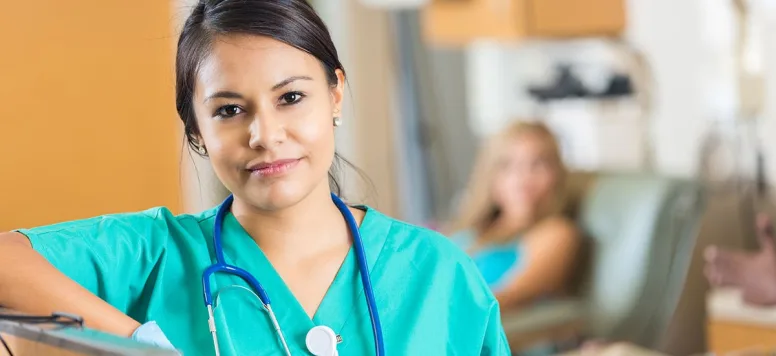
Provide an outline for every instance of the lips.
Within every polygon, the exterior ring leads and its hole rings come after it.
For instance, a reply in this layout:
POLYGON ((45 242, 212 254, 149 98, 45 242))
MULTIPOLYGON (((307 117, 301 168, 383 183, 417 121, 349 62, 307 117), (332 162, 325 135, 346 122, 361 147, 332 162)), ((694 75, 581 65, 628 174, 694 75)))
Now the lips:
POLYGON ((270 177, 283 175, 293 169, 298 163, 301 159, 283 159, 270 162, 261 162, 250 166, 248 169, 253 175, 257 175, 263 177, 270 177))

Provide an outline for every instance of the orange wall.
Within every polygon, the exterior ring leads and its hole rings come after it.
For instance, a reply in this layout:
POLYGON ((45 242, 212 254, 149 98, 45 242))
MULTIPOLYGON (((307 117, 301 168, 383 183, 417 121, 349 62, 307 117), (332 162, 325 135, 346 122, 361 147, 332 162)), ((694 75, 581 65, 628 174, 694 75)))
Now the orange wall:
POLYGON ((4 2, 0 11, 0 230, 43 224, 113 212, 132 211, 165 204, 176 212, 180 211, 180 149, 182 141, 174 108, 172 14, 170 2, 162 0, 37 0, 4 2))

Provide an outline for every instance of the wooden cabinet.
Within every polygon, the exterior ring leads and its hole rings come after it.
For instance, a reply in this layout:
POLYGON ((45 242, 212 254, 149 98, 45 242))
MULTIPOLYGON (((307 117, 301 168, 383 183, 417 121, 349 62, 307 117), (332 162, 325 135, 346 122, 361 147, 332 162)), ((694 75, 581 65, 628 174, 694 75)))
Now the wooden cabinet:
POLYGON ((108 213, 139 210, 161 205, 180 212, 181 150, 183 140, 174 102, 174 63, 173 6, 169 1, 153 0, 121 1, 89 0, 70 1, 54 0, 5 1, 0 12, 0 37, 3 41, 0 58, 0 231, 23 227, 28 227, 108 213))
POLYGON ((740 292, 728 289, 711 290, 707 298, 707 312, 708 316, 707 327, 708 349, 715 354, 722 355, 738 352, 742 355, 770 355, 776 348, 776 307, 758 307, 749 305, 743 302, 740 292))
POLYGON ((525 38, 559 38, 601 36, 617 36, 624 30, 626 22, 625 4, 623 0, 433 0, 422 12, 422 23, 425 40, 435 46, 460 46, 480 38, 486 38, 500 40, 517 40, 525 38))

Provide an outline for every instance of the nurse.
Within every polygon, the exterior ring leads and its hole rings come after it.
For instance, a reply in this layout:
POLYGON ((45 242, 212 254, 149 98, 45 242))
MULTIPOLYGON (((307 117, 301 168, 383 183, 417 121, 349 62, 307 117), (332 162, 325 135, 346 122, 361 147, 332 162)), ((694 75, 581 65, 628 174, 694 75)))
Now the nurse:
MULTIPOLYGON (((305 0, 201 0, 186 22, 178 43, 176 64, 177 108, 192 149, 209 158, 218 177, 235 198, 223 219, 221 231, 225 261, 250 273, 263 284, 292 355, 310 355, 305 339, 315 326, 327 326, 339 337, 338 355, 374 355, 375 337, 350 229, 330 194, 339 194, 338 185, 330 171, 336 163, 334 133, 341 120, 345 73, 325 25, 305 0)), ((105 216, 0 234, 0 305, 35 314, 63 311, 82 315, 88 327, 177 349, 188 355, 213 355, 215 350, 203 301, 202 272, 216 262, 213 241, 216 207, 195 215, 174 215, 166 208, 105 216)), ((447 240, 435 233, 392 219, 367 206, 345 207, 355 218, 362 240, 387 355, 506 355, 510 354, 500 320, 499 306, 471 260, 447 240)), ((284 355, 284 347, 254 291, 242 278, 219 273, 211 280, 217 342, 222 355, 284 355)))

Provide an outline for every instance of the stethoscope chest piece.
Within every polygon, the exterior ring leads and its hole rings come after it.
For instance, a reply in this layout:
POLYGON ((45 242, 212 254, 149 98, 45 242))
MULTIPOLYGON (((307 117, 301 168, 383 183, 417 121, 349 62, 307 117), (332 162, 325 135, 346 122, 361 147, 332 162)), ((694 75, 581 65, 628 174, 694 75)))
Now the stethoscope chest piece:
POLYGON ((309 352, 316 356, 338 356, 337 347, 337 336, 333 330, 329 327, 320 325, 321 326, 316 326, 309 330, 306 336, 306 345, 309 352))

